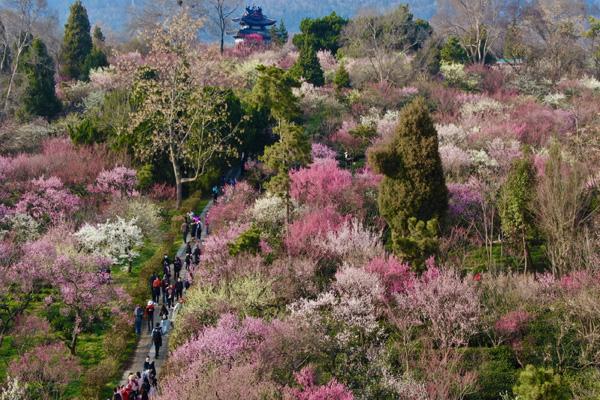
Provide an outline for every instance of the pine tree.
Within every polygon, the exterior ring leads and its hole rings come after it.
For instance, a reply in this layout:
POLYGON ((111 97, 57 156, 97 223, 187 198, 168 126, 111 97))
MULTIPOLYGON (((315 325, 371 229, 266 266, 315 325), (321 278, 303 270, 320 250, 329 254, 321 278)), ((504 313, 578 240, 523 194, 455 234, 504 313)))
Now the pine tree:
POLYGON ((468 54, 461 45, 459 39, 454 36, 450 36, 447 40, 440 51, 440 56, 442 61, 448 63, 456 63, 465 64, 469 59, 468 54))
POLYGON ((286 44, 289 38, 289 35, 287 30, 284 24, 283 20, 281 20, 278 28, 277 28, 279 40, 282 45, 286 44))
POLYGON ((333 82, 337 90, 340 90, 344 88, 351 88, 351 83, 350 76, 343 62, 342 62, 336 71, 333 82))
POLYGON ((299 57, 292 69, 292 74, 298 78, 303 78, 308 82, 316 86, 322 86, 324 83, 324 75, 319 62, 315 49, 307 39, 301 48, 299 57))
POLYGON ((55 91, 55 67, 53 59, 49 55, 46 46, 39 38, 35 38, 29 46, 19 66, 21 73, 24 74, 26 83, 24 92, 21 98, 22 108, 20 113, 24 116, 34 116, 52 117, 58 113, 60 109, 60 102, 57 97, 55 91))
POLYGON ((92 39, 90 33, 90 25, 87 12, 80 0, 76 0, 72 5, 70 9, 70 14, 65 29, 63 43, 61 50, 61 74, 68 79, 84 79, 86 76, 85 65, 86 59, 92 50, 92 39))
POLYGON ((403 109, 395 136, 389 141, 373 148, 368 155, 369 163, 376 171, 384 176, 379 192, 378 205, 381 216, 386 220, 391 230, 394 251, 404 258, 418 264, 413 267, 418 268, 431 251, 431 245, 423 246, 418 245, 426 236, 429 243, 432 239, 428 227, 433 226, 444 217, 448 206, 448 191, 446 187, 441 160, 438 150, 438 136, 424 99, 418 98, 403 109), (419 254, 419 248, 425 249, 427 253, 419 254), (425 223, 420 230, 419 221, 425 223), (411 239, 415 232, 420 232, 417 236, 411 239))

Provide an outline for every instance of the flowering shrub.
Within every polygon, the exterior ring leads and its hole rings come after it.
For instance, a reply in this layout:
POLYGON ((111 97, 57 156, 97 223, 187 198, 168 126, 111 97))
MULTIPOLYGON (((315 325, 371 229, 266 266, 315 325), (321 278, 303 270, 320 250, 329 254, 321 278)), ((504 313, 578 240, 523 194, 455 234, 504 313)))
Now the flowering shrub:
POLYGON ((101 194, 122 197, 132 197, 140 195, 136 190, 137 183, 136 171, 125 167, 120 166, 110 170, 105 170, 101 171, 96 180, 94 185, 90 189, 91 192, 101 194))
POLYGON ((466 174, 471 166, 472 158, 468 152, 452 144, 446 144, 439 147, 439 151, 445 172, 455 177, 459 177, 466 174))
POLYGON ((379 276, 385 288, 385 293, 388 300, 392 298, 392 295, 405 293, 413 288, 414 282, 416 278, 409 264, 401 262, 393 256, 380 256, 371 260, 365 267, 366 270, 379 276))
POLYGON ((383 255, 383 247, 380 240, 380 235, 370 231, 356 218, 351 221, 345 221, 337 230, 327 232, 324 239, 321 243, 324 253, 338 258, 344 262, 354 266, 360 266, 377 256, 383 255))
POLYGON ((521 310, 512 311, 507 314, 503 316, 495 323, 494 328, 495 332, 500 335, 509 337, 521 332, 526 325, 531 319, 531 315, 525 311, 521 310))
POLYGON ((455 346, 462 346, 467 344, 469 338, 475 333, 481 312, 478 292, 469 282, 461 280, 454 272, 446 270, 440 271, 430 268, 420 279, 414 281, 413 288, 405 293, 396 295, 396 300, 399 309, 406 313, 417 321, 425 325, 432 338, 442 349, 450 349, 455 346))
POLYGON ((15 209, 19 213, 29 214, 34 219, 51 222, 53 225, 57 223, 68 215, 78 210, 81 203, 79 197, 70 193, 63 185, 60 179, 56 177, 51 177, 45 180, 44 177, 31 181, 32 190, 23 195, 17 204, 15 209))
POLYGON ((340 169, 334 159, 326 159, 312 164, 307 168, 303 168, 290 172, 291 185, 290 194, 294 199, 312 206, 321 207, 340 203, 343 195, 347 192, 352 184, 352 174, 346 170, 340 169))
POLYGON ((125 263, 130 266, 133 259, 139 256, 137 249, 143 242, 142 230, 137 225, 137 218, 126 220, 118 216, 114 222, 108 221, 105 223, 94 226, 86 224, 74 235, 84 250, 88 253, 109 258, 113 264, 121 264, 125 263))
POLYGON ((223 194, 210 209, 206 217, 207 221, 210 225, 211 232, 216 233, 225 228, 229 225, 243 220, 244 212, 254 201, 256 197, 256 192, 245 182, 241 182, 235 185, 226 185, 223 190, 223 194))
POLYGON ((346 388, 343 384, 337 382, 335 378, 331 380, 326 384, 322 386, 317 385, 315 371, 309 367, 305 367, 298 373, 294 374, 296 380, 301 389, 291 388, 286 388, 284 395, 284 399, 289 400, 353 400, 354 397, 351 391, 346 388))
POLYGON ((312 143, 311 151, 312 157, 314 161, 330 159, 336 159, 337 154, 334 150, 327 146, 323 144, 319 143, 312 143))
POLYGON ((481 213, 482 192, 479 190, 479 186, 476 181, 471 181, 465 184, 454 183, 448 184, 449 195, 449 213, 451 218, 458 222, 465 222, 468 224, 476 220, 481 213))
POLYGON ((288 228, 288 234, 285 240, 285 245, 290 254, 294 256, 305 255, 312 258, 318 258, 322 256, 318 242, 322 240, 329 231, 335 231, 342 225, 345 220, 342 216, 331 207, 324 207, 308 213, 301 218, 291 223, 288 228))
POLYGON ((286 216, 286 209, 284 201, 279 196, 268 194, 258 199, 257 199, 250 211, 250 213, 254 221, 260 226, 268 229, 280 226, 284 223, 286 216))
POLYGON ((176 190, 174 186, 169 185, 165 183, 155 183, 149 190, 148 196, 155 201, 165 201, 174 200, 176 197, 176 190))
POLYGON ((81 369, 75 357, 68 354, 67 348, 61 343, 53 343, 55 344, 43 345, 34 348, 24 354, 18 359, 11 362, 8 369, 12 377, 17 379, 24 384, 39 385, 41 398, 47 395, 59 397, 61 396, 69 383, 80 375, 81 369))

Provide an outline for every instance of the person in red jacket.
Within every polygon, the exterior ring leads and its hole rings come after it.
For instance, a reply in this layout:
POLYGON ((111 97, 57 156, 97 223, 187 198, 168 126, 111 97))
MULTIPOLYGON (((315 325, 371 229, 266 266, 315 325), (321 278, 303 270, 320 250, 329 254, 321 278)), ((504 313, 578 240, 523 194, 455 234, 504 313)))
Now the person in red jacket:
POLYGON ((152 283, 152 300, 153 302, 158 303, 159 301, 162 284, 162 282, 159 277, 156 277, 152 283))
POLYGON ((154 322, 154 312, 155 308, 154 306, 154 302, 150 301, 149 301, 147 307, 146 305, 145 311, 147 318, 147 322, 148 332, 151 332, 153 328, 154 322))

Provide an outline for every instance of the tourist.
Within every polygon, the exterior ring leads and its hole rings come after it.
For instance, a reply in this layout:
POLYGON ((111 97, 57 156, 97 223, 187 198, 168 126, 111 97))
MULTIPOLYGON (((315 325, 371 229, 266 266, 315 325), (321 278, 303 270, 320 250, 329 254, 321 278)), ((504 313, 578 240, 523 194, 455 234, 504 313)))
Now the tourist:
POLYGON ((152 301, 156 303, 160 302, 159 301, 160 293, 162 285, 162 283, 159 277, 157 275, 153 282, 152 286, 153 290, 152 295, 152 301))
POLYGON ((159 358, 159 352, 160 348, 162 345, 162 331, 160 325, 160 323, 156 323, 155 327, 152 331, 152 341, 154 345, 155 349, 155 358, 159 358))
POLYGON ((152 296, 153 292, 153 285, 154 281, 157 277, 157 275, 153 272, 151 276, 149 278, 149 286, 151 294, 152 296))
POLYGON ((120 393, 120 389, 119 387, 115 387, 113 391, 113 395, 112 400, 122 400, 122 397, 120 393))
POLYGON ((186 254, 185 259, 185 267, 187 271, 189 271, 191 264, 191 254, 186 254))
POLYGON ((180 257, 178 255, 175 259, 173 266, 174 266, 174 279, 176 280, 179 278, 182 267, 182 262, 180 257))
POLYGON ((193 258, 194 264, 199 264, 200 260, 201 252, 201 247, 199 242, 196 242, 195 246, 193 250, 193 258))
POLYGON ((162 302, 165 303, 167 302, 167 290, 169 286, 169 278, 166 274, 163 276, 163 280, 161 281, 162 295, 162 302))
POLYGON ((183 296, 183 292, 184 286, 183 282, 180 278, 179 277, 175 285, 175 300, 179 300, 183 296))
POLYGON ((194 216, 194 221, 197 228, 194 235, 193 236, 196 240, 200 240, 202 235, 202 225, 201 220, 199 216, 195 217, 194 216))
POLYGON ((216 201, 218 197, 219 191, 218 187, 215 184, 212 188, 213 201, 216 201))
POLYGON ((184 243, 187 243, 187 238, 189 231, 189 223, 188 225, 187 221, 184 221, 181 226, 181 231, 184 243))
POLYGON ((169 266, 171 263, 169 258, 167 254, 165 254, 163 258, 163 267, 165 266, 169 266))
POLYGON ((136 335, 140 336, 142 327, 144 311, 140 305, 138 303, 135 308, 134 312, 135 322, 135 331, 136 335))
POLYGON ((167 313, 162 315, 161 319, 161 323, 162 335, 167 335, 169 331, 170 327, 170 323, 168 311, 167 313))
POLYGON ((154 324, 154 302, 149 300, 148 304, 145 309, 146 314, 147 318, 147 322, 148 332, 151 332, 153 324, 154 324))

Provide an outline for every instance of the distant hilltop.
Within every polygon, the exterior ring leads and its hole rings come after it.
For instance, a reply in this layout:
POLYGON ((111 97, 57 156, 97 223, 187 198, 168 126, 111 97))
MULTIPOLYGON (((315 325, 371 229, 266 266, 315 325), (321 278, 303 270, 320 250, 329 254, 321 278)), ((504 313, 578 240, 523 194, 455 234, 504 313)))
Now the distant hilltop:
MULTIPOLYGON (((299 24, 302 19, 308 17, 314 18, 327 15, 334 11, 341 16, 350 17, 356 14, 360 9, 385 9, 402 4, 409 4, 414 15, 419 18, 429 19, 436 11, 435 1, 429 0, 301 0, 297 1, 283 0, 255 0, 246 2, 250 5, 254 4, 262 6, 268 16, 278 21, 283 20, 289 31, 293 33, 299 31, 299 24)), ((87 9, 92 24, 97 24, 115 31, 121 31, 126 30, 130 11, 139 6, 135 0, 81 0, 87 9)), ((68 13, 69 7, 73 0, 48 0, 49 8, 57 12, 61 25, 65 23, 68 13)), ((245 8, 240 6, 239 17, 243 14, 245 8)))

